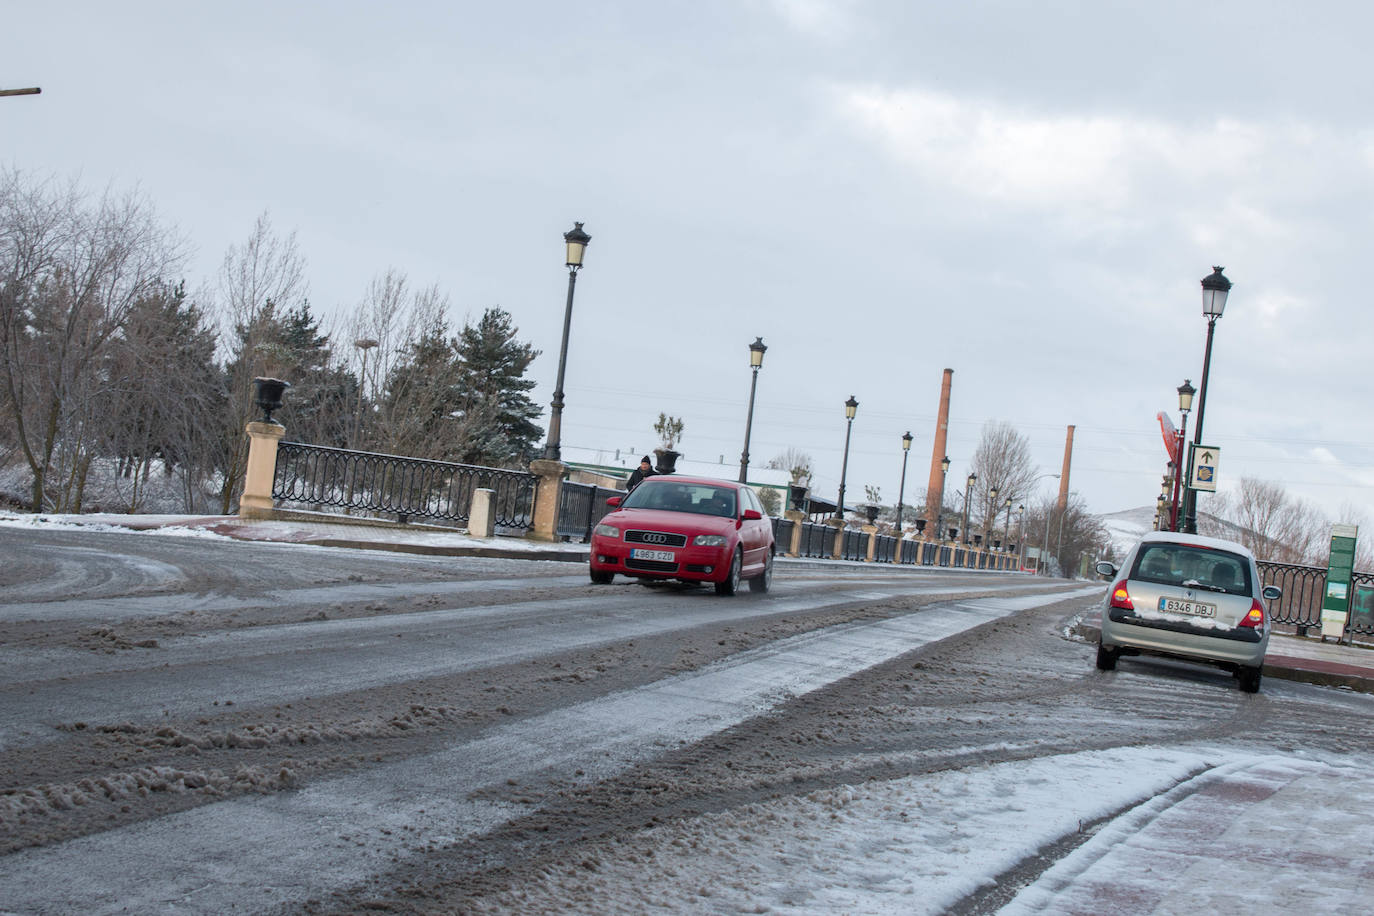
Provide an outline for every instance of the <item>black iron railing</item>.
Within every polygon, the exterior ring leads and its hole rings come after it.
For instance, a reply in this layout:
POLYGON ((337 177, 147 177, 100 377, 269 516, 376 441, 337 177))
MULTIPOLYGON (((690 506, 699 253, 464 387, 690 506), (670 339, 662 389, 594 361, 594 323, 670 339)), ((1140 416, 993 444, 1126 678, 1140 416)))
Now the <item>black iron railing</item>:
POLYGON ((803 532, 801 540, 801 556, 811 558, 826 558, 832 555, 833 548, 834 528, 828 525, 810 522, 803 522, 803 532))
POLYGON ((875 540, 874 549, 874 562, 891 563, 895 557, 897 538, 886 535, 874 535, 875 540))
POLYGON ((790 550, 794 528, 796 523, 791 520, 777 517, 771 517, 774 534, 774 542, 779 552, 784 553, 790 550))
POLYGON ((1303 627, 1319 627, 1327 572, 1325 568, 1261 561, 1258 565, 1263 584, 1276 586, 1282 589, 1283 595, 1279 602, 1268 602, 1268 612, 1273 623, 1303 627))
POLYGON ((861 561, 866 559, 868 535, 863 532, 852 529, 845 529, 843 533, 841 554, 843 559, 861 561))
POLYGON ((614 510, 605 502, 610 497, 626 495, 624 491, 565 481, 561 485, 558 514, 555 531, 559 538, 578 538, 589 542, 592 528, 607 514, 614 510))
POLYGON ((286 442, 278 444, 272 499, 320 511, 325 508, 343 509, 396 516, 401 522, 423 518, 464 524, 470 517, 473 492, 478 489, 493 489, 493 512, 497 528, 521 532, 531 527, 537 477, 524 472, 286 442))

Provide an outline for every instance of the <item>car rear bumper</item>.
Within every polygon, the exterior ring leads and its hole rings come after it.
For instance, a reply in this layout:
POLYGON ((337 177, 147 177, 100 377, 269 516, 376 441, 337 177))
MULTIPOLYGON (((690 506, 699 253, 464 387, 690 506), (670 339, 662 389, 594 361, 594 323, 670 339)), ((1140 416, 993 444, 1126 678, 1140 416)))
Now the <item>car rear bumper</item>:
POLYGON ((1123 647, 1208 661, 1217 661, 1246 666, 1258 666, 1262 664, 1268 641, 1267 632, 1262 633, 1253 628, 1225 629, 1202 627, 1183 621, 1141 617, 1127 610, 1111 607, 1102 619, 1101 642, 1106 647, 1123 647))

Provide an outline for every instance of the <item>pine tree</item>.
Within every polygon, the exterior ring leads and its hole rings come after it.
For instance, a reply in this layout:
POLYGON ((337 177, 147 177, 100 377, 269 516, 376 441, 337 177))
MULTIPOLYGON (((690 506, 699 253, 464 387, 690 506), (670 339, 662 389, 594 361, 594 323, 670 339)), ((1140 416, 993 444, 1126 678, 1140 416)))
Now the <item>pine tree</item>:
POLYGON ((467 463, 502 466, 528 462, 544 432, 534 421, 543 412, 528 395, 537 383, 524 377, 530 365, 539 354, 531 345, 519 341, 511 315, 498 307, 486 309, 477 324, 466 324, 455 343, 457 370, 457 408, 470 434, 460 449, 460 460, 467 463))

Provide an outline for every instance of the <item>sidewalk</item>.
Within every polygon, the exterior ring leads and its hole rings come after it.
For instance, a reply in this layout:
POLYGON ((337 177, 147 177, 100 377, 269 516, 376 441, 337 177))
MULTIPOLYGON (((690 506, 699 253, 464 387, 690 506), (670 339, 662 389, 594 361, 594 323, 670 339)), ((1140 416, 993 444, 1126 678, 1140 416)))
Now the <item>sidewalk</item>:
POLYGON ((335 519, 277 521, 249 520, 234 516, 89 514, 40 516, 0 514, 0 519, 11 524, 35 524, 144 531, 185 532, 192 535, 202 532, 240 540, 393 551, 435 556, 465 556, 581 562, 589 558, 586 544, 539 542, 516 537, 475 538, 458 529, 415 524, 402 525, 374 519, 358 519, 357 523, 342 522, 335 519))
MULTIPOLYGON (((1323 642, 1319 636, 1300 637, 1276 632, 1271 635, 1262 673, 1266 677, 1344 688, 1374 694, 1374 648, 1357 645, 1340 645, 1333 639, 1323 642)), ((1084 618, 1075 626, 1076 633, 1089 642, 1095 643, 1100 633, 1100 611, 1096 609, 1084 618)))

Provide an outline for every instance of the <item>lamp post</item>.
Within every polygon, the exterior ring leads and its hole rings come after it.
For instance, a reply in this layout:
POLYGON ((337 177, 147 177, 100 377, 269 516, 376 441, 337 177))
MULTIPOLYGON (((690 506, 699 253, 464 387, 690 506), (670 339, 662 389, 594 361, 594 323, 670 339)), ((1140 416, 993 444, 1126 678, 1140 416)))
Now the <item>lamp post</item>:
MULTIPOLYGON (((1184 384, 1178 387, 1177 391, 1181 416, 1181 427, 1177 437, 1176 460, 1181 463, 1183 459, 1183 448, 1186 441, 1186 433, 1188 414, 1191 410, 1195 391, 1189 380, 1185 379, 1184 384)), ((1179 528, 1179 501, 1181 488, 1182 468, 1176 466, 1174 469, 1169 530, 1177 532, 1179 528)))
POLYGON ((1003 544, 1010 545, 1009 534, 1011 509, 1013 500, 1009 495, 1005 500, 1006 519, 1005 520, 1003 544))
POLYGON ((942 475, 940 494, 940 504, 937 511, 937 516, 935 528, 935 535, 938 541, 943 541, 943 529, 942 525, 943 515, 943 503, 944 495, 946 491, 945 484, 948 472, 951 462, 948 456, 944 456, 940 463, 942 475))
POLYGON ((1018 522, 1017 563, 1018 571, 1024 567, 1025 539, 1024 530, 1025 512, 1025 508, 1024 504, 1018 504, 1017 508, 1018 522))
POLYGON ((897 505, 896 526, 896 536, 900 538, 902 533, 902 522, 905 479, 910 448, 915 437, 908 430, 902 438, 903 458, 899 489, 899 500, 897 505))
POLYGON ((966 480, 966 491, 964 503, 964 509, 962 529, 962 543, 967 546, 969 542, 969 514, 971 498, 971 491, 977 479, 976 473, 970 473, 966 480))
POLYGON ((984 523, 984 538, 991 546, 992 538, 992 527, 995 526, 995 516, 997 509, 997 500, 1000 491, 998 487, 992 486, 989 492, 989 503, 990 511, 985 512, 984 523))
POLYGON ((749 460, 749 446, 751 433, 758 373, 761 366, 767 348, 760 337, 756 337, 756 341, 749 345, 752 378, 746 424, 746 429, 740 469, 739 482, 746 483, 749 460))
POLYGON ((564 234, 566 249, 566 265, 569 270, 569 278, 558 370, 550 417, 549 434, 543 455, 546 460, 561 460, 561 418, 564 405, 564 380, 576 278, 582 265, 584 253, 591 237, 582 230, 583 222, 576 222, 573 229, 564 234))
POLYGON ((1201 281, 1203 296, 1203 314, 1208 324, 1201 386, 1198 394, 1197 423, 1192 448, 1187 459, 1187 477, 1184 495, 1184 532, 1197 533, 1197 493, 1192 487, 1192 451, 1202 444, 1203 426, 1214 332, 1216 321, 1222 316, 1232 284, 1223 274, 1224 267, 1214 266, 1214 272, 1201 281))
POLYGON ((847 472, 847 465, 852 429, 852 423, 857 411, 858 403, 852 394, 844 404, 847 426, 842 465, 842 474, 838 494, 836 518, 843 524, 844 518, 844 501, 847 472))
POLYGON ((357 448, 361 435, 363 406, 366 387, 366 375, 368 352, 380 344, 376 339, 362 338, 353 342, 354 347, 361 352, 361 365, 358 395, 356 409, 353 438, 350 447, 357 448))

